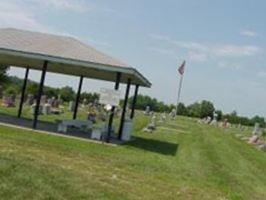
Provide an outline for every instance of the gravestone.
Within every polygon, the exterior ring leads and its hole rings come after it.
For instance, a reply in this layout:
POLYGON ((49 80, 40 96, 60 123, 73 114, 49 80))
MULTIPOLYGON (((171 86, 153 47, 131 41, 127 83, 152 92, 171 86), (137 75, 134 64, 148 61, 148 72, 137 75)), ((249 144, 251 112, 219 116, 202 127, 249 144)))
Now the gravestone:
POLYGON ((51 105, 52 106, 54 102, 54 99, 53 98, 49 98, 47 101, 47 103, 51 105))
POLYGON ((172 109, 172 110, 169 115, 170 115, 170 116, 172 120, 176 119, 176 109, 172 109))
POLYGON ((28 94, 27 98, 27 102, 26 102, 28 106, 30 106, 34 104, 34 96, 32 94, 28 94))
POLYGON ((230 124, 229 124, 227 119, 225 119, 222 123, 222 128, 226 129, 229 128, 230 124))
POLYGON ((63 99, 62 101, 61 94, 60 96, 59 94, 57 99, 59 103, 59 105, 62 105, 63 103, 63 99))
MULTIPOLYGON (((31 105, 31 114, 33 114, 34 116, 35 112, 37 106, 36 103, 35 103, 31 105)), ((41 104, 39 107, 39 114, 42 114, 43 108, 43 107, 41 104)))
POLYGON ((74 101, 71 101, 69 102, 68 111, 73 112, 74 112, 74 108, 75 104, 74 106, 74 101))
POLYGON ((42 95, 41 98, 40 104, 43 105, 46 103, 47 103, 47 96, 46 95, 42 95))
POLYGON ((211 122, 212 121, 210 116, 207 116, 204 121, 205 124, 210 124, 211 122))
POLYGON ((153 114, 152 118, 151 116, 151 122, 142 130, 145 132, 152 133, 155 129, 156 131, 156 115, 153 114))
POLYGON ((214 118, 217 122, 218 114, 215 112, 214 111, 213 118, 213 120, 214 118))
POLYGON ((86 98, 84 99, 83 99, 81 107, 84 108, 86 107, 88 103, 86 98))
POLYGON ((217 126, 218 123, 216 119, 215 118, 211 121, 210 125, 217 126))
POLYGON ((256 143, 260 140, 259 139, 258 135, 254 135, 250 138, 249 139, 248 143, 251 144, 258 144, 256 143))
POLYGON ((259 123, 255 123, 254 128, 252 134, 255 135, 259 135, 261 131, 260 130, 260 124, 259 123))
POLYGON ((258 146, 259 149, 265 152, 266 152, 266 144, 262 144, 258 146))
POLYGON ((53 107, 55 108, 59 108, 60 103, 58 99, 55 99, 53 103, 53 107))
POLYGON ((150 106, 146 106, 146 108, 144 112, 145 115, 150 115, 151 111, 150 106))
POLYGON ((46 115, 50 115, 51 113, 51 105, 47 103, 45 104, 44 105, 42 111, 43 114, 46 115))
POLYGON ((56 106, 56 98, 55 97, 51 97, 53 98, 49 99, 48 103, 52 106, 51 107, 55 108, 56 106))
POLYGON ((218 123, 217 118, 218 117, 217 113, 214 112, 213 117, 213 118, 210 124, 216 126, 217 126, 218 123))
POLYGON ((88 120, 94 122, 92 123, 96 123, 96 119, 97 113, 96 109, 93 105, 93 107, 89 108, 89 111, 87 117, 88 120))
POLYGON ((11 96, 4 96, 3 98, 2 105, 6 107, 15 107, 15 98, 11 96))
POLYGON ((166 113, 164 112, 165 113, 161 113, 160 118, 160 122, 162 123, 166 121, 166 113))
POLYGON ((97 99, 95 99, 93 103, 95 104, 93 105, 99 105, 99 100, 97 99))

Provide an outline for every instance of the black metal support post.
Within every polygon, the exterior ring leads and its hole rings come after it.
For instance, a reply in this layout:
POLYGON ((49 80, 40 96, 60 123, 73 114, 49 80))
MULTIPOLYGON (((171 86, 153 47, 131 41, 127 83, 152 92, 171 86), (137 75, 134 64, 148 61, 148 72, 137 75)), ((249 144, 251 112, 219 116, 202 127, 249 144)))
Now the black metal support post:
POLYGON ((131 79, 128 79, 127 86, 126 90, 125 95, 124 103, 121 117, 119 131, 118 139, 121 140, 123 131, 124 124, 126 112, 128 100, 130 89, 131 83, 131 79))
POLYGON ((83 80, 83 76, 80 77, 79 85, 76 98, 74 110, 73 117, 74 121, 75 120, 77 116, 78 108, 80 97, 81 90, 82 88, 83 80))
MULTIPOLYGON (((108 142, 110 142, 112 127, 114 115, 115 107, 113 106, 111 110, 110 116, 109 119, 107 134, 106 142, 110 143, 108 142)), ((115 86, 114 89, 117 90, 119 89, 119 86, 121 78, 121 74, 122 73, 118 72, 116 78, 115 86)))
POLYGON ((36 129, 38 120, 39 110, 41 98, 43 92, 43 88, 45 79, 46 73, 48 62, 46 61, 44 61, 42 72, 41 78, 39 86, 38 94, 37 98, 35 111, 34 113, 33 128, 36 129))
POLYGON ((21 93, 21 97, 19 106, 18 115, 17 115, 19 119, 21 117, 22 109, 23 109, 23 105, 25 97, 25 93, 27 85, 29 70, 29 68, 26 68, 24 80, 21 93))
POLYGON ((135 91, 132 103, 131 108, 130 120, 131 119, 133 119, 135 114, 135 108, 137 100, 138 95, 139 85, 136 85, 135 90, 135 91))

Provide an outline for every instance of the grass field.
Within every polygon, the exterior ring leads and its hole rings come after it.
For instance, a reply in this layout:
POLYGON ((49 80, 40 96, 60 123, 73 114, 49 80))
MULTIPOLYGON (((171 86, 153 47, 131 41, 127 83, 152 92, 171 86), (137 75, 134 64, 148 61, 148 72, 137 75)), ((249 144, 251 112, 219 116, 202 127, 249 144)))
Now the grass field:
POLYGON ((124 145, 114 147, 102 144, 97 144, 71 139, 47 135, 0 126, 0 199, 7 199, 128 199, 205 199, 266 199, 266 154, 240 141, 233 135, 239 132, 235 128, 226 132, 217 128, 198 124, 194 120, 180 117, 177 121, 170 121, 163 125, 159 126, 156 132, 151 134, 141 132, 142 127, 148 122, 148 118, 138 113, 135 123, 135 140, 124 145))

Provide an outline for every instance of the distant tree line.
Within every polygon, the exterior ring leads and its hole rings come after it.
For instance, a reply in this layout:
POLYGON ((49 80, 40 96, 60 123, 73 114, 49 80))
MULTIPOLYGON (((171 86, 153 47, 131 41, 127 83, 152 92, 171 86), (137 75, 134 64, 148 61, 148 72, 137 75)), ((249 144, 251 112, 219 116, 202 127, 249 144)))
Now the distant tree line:
MULTIPOLYGON (((204 100, 200 102, 196 102, 187 106, 185 104, 181 103, 177 106, 177 110, 178 115, 186 116, 196 118, 202 118, 209 117, 214 118, 214 114, 215 115, 218 121, 224 120, 227 119, 229 123, 236 124, 240 124, 248 126, 252 126, 256 123, 258 123, 262 126, 265 127, 266 123, 264 117, 256 116, 252 118, 245 117, 243 116, 239 116, 236 111, 232 111, 234 112, 228 114, 224 114, 221 110, 217 110, 214 106, 212 102, 205 100, 204 100)), ((158 112, 169 112, 173 109, 176 109, 176 105, 168 105, 154 98, 148 97, 150 96, 139 95, 138 98, 136 105, 136 108, 141 110, 145 110, 148 105, 153 111, 158 112)), ((131 106, 133 100, 133 96, 129 100, 131 106)))
MULTIPOLYGON (((139 110, 145 110, 147 106, 149 106, 151 110, 155 111, 156 112, 170 112, 176 106, 172 105, 167 105, 163 102, 162 101, 158 101, 156 98, 152 98, 148 96, 140 95, 138 95, 138 98, 136 103, 135 108, 139 110)), ((129 103, 130 107, 132 105, 133 97, 130 97, 129 99, 129 103)))
MULTIPOLYGON (((44 89, 43 94, 47 96, 49 98, 55 97, 56 99, 59 95, 63 101, 67 102, 76 100, 76 93, 73 89, 72 87, 66 86, 61 88, 57 88, 46 86, 44 86, 44 89)), ((11 76, 13 77, 7 77, 3 83, 3 91, 4 89, 3 95, 16 95, 20 94, 22 85, 23 85, 23 80, 19 78, 15 77, 11 76)), ((37 96, 38 91, 39 87, 39 84, 33 81, 29 80, 28 81, 26 91, 26 95, 30 94, 36 96, 37 96)), ((89 102, 94 102, 99 100, 99 94, 95 93, 90 93, 84 92, 82 93, 81 94, 80 101, 82 101, 85 99, 89 102)))

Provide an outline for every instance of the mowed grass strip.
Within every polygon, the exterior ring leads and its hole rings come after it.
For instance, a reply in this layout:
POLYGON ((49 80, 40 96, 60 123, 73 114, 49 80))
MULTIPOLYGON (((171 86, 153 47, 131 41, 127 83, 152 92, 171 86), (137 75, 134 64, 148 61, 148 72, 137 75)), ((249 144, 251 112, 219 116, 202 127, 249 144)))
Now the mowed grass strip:
POLYGON ((161 127, 174 129, 176 123, 176 132, 169 132, 159 129, 152 134, 141 132, 142 128, 148 123, 149 119, 138 113, 135 123, 135 139, 131 142, 116 147, 42 134, 35 133, 23 130, 0 126, 0 199, 265 199, 266 191, 266 154, 257 150, 234 137, 229 131, 225 132, 217 128, 197 124, 195 120, 179 117, 176 122, 171 121, 161 127), (180 129, 186 133, 177 134, 180 129))

